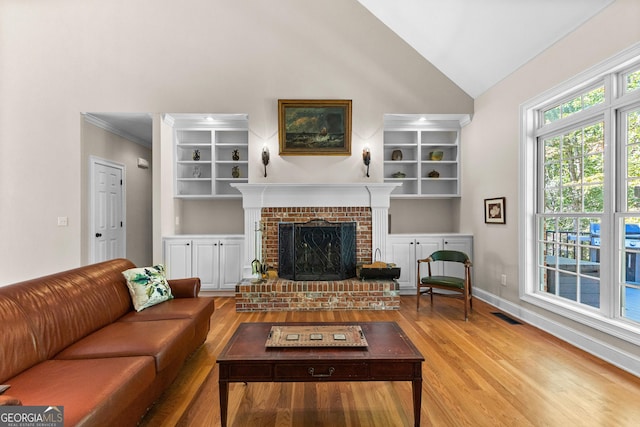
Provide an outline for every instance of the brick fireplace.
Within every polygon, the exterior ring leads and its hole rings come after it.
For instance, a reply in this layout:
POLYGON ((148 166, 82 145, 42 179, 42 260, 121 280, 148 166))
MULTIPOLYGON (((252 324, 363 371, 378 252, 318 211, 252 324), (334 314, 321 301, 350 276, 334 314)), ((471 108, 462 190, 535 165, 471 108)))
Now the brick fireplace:
POLYGON ((262 208, 261 213, 263 230, 262 237, 262 257, 270 267, 278 269, 278 227, 281 222, 304 223, 314 220, 322 219, 332 223, 353 222, 357 223, 356 232, 356 262, 360 264, 365 263, 370 263, 372 259, 372 251, 371 230, 372 222, 371 209, 367 207, 280 207, 278 208, 262 208))
POLYGON ((274 278, 263 284, 252 284, 251 261, 258 256, 273 269, 278 267, 278 223, 283 222, 301 223, 321 219, 331 222, 356 222, 356 259, 358 264, 371 263, 374 251, 379 248, 380 260, 384 260, 388 227, 388 213, 391 192, 398 184, 377 183, 373 184, 233 184, 243 195, 245 243, 244 281, 236 287, 236 311, 363 309, 385 310, 399 308, 397 285, 375 282, 362 282, 358 280, 299 282, 274 278))

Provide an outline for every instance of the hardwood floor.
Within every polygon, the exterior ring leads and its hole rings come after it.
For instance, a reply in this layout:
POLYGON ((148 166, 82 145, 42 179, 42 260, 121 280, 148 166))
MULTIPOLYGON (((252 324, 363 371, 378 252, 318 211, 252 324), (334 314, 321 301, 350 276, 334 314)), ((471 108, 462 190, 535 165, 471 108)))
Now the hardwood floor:
MULTIPOLYGON (((150 410, 141 423, 142 427, 177 426, 183 427, 220 426, 216 357, 240 322, 320 321, 396 321, 426 358, 423 369, 422 426, 640 426, 640 379, 598 359, 526 324, 513 325, 493 315, 494 308, 476 299, 469 322, 463 322, 461 301, 446 297, 435 297, 433 309, 425 296, 419 312, 415 309, 415 297, 402 297, 400 311, 371 311, 235 313, 234 297, 216 298, 216 310, 211 319, 211 330, 205 344, 191 357, 175 382, 150 410)), ((411 387, 409 382, 349 383, 231 383, 229 395, 229 426, 241 427, 284 426, 413 426, 411 387)))

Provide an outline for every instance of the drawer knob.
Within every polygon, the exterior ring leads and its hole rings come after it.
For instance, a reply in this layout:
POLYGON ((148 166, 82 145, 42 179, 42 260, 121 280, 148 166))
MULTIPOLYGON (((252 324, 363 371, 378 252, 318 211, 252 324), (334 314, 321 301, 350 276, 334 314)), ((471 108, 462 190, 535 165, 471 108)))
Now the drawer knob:
POLYGON ((308 369, 308 372, 312 377, 317 378, 322 378, 331 377, 334 372, 335 372, 335 368, 334 367, 330 367, 327 374, 315 374, 315 369, 312 367, 308 369))

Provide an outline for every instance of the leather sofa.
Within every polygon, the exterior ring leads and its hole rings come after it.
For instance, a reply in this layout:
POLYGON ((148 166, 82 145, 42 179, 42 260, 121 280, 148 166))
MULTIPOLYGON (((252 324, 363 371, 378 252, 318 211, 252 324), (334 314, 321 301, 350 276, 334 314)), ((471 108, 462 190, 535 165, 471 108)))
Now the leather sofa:
POLYGON ((214 307, 213 298, 199 297, 200 279, 194 278, 168 281, 174 298, 138 312, 134 310, 123 271, 135 267, 128 259, 118 259, 87 266, 7 286, 0 287, 0 384, 7 384, 11 387, 0 396, 0 405, 63 406, 65 426, 136 426, 156 398, 173 382, 186 359, 206 340, 214 307))

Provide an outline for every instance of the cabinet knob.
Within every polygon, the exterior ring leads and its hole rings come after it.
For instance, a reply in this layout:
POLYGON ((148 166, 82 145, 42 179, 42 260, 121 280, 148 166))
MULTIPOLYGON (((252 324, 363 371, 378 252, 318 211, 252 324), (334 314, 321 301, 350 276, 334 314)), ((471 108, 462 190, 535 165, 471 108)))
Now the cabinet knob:
POLYGON ((186 243, 186 246, 189 246, 190 244, 191 243, 186 243))
POLYGON ((410 242, 410 245, 413 245, 414 243, 415 242, 410 242))
POLYGON ((420 243, 421 242, 416 242, 416 245, 419 245, 420 243))
POLYGON ((96 232, 95 237, 98 237, 96 238, 102 237, 102 233, 97 233, 96 232))

